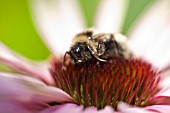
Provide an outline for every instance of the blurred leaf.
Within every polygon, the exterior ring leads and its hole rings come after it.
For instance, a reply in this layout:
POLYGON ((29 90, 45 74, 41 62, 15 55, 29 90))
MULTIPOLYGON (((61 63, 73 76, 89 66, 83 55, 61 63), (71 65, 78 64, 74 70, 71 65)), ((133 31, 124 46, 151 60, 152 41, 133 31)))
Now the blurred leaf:
POLYGON ((82 14, 83 12, 84 16, 87 26, 89 27, 93 26, 93 21, 95 14, 95 12, 97 8, 97 6, 100 0, 79 0, 80 5, 82 9, 82 14))
POLYGON ((10 72, 12 70, 10 68, 2 63, 0 63, 0 71, 3 72, 10 72))
POLYGON ((129 28, 136 19, 141 13, 144 9, 148 8, 155 0, 128 0, 130 1, 129 4, 126 5, 129 5, 124 19, 125 19, 123 25, 122 29, 123 28, 122 32, 125 34, 127 34, 129 28))
POLYGON ((29 12, 28 5, 28 1, 26 0, 1 0, 0 3, 0 40, 12 49, 21 54, 31 59, 37 60, 41 60, 47 58, 48 54, 49 56, 49 51, 41 40, 34 28, 29 12))

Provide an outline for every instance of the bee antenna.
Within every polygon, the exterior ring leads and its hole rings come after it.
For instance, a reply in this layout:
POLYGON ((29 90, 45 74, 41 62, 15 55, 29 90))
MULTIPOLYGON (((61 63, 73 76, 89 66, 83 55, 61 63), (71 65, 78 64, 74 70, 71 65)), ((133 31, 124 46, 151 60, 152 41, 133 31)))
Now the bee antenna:
POLYGON ((66 55, 70 53, 71 52, 66 51, 64 55, 63 61, 62 64, 62 69, 65 70, 66 70, 66 66, 65 63, 66 59, 66 55))

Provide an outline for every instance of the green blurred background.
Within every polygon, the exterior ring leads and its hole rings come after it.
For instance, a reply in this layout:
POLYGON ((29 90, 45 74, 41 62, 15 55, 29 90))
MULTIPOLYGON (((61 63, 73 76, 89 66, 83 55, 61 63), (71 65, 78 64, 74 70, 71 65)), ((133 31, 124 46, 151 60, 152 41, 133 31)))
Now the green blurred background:
MULTIPOLYGON (((13 50, 23 55, 24 56, 33 60, 41 60, 45 59, 49 56, 50 52, 41 40, 40 37, 36 31, 34 27, 33 22, 31 18, 31 15, 29 7, 29 0, 0 0, 0 40, 13 50)), ((155 1, 153 0, 126 0, 127 4, 127 10, 126 15, 124 19, 125 20, 122 26, 123 26, 123 31, 121 31, 125 34, 127 33, 128 29, 136 18, 144 9, 148 8, 150 4, 151 4, 155 1)), ((86 22, 88 26, 92 26, 94 13, 96 8, 99 1, 100 0, 79 0, 79 2, 86 20, 86 22)))

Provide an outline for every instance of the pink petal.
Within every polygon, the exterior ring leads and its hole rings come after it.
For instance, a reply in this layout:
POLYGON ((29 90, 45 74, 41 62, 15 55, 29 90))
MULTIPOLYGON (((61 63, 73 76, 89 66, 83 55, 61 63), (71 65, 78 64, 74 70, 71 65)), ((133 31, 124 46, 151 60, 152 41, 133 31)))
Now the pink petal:
POLYGON ((49 84, 53 84, 53 80, 49 73, 48 68, 47 69, 48 65, 45 62, 41 63, 34 63, 25 58, 21 56, 20 56, 5 46, 4 44, 0 43, 0 62, 1 62, 7 65, 16 70, 21 72, 21 71, 26 74, 29 74, 30 75, 38 78, 49 84))
POLYGON ((144 109, 146 109, 150 111, 153 111, 155 113, 169 113, 170 107, 170 105, 152 105, 154 106, 149 106, 144 109))
POLYGON ((84 108, 82 105, 79 106, 75 104, 70 104, 72 103, 68 104, 70 103, 66 104, 65 104, 53 106, 49 108, 48 108, 44 111, 41 113, 114 113, 114 111, 112 107, 106 106, 105 108, 101 110, 97 110, 97 108, 93 107, 84 108))
POLYGON ((129 34, 131 39, 130 38, 129 45, 137 55, 142 56, 146 59, 152 63, 156 66, 162 68, 169 62, 170 62, 170 51, 169 53, 170 45, 170 21, 170 5, 169 7, 170 1, 168 0, 156 0, 155 3, 138 23, 134 25, 129 34))
POLYGON ((161 89, 157 94, 150 98, 149 102, 151 103, 155 103, 161 105, 170 105, 170 82, 169 84, 170 78, 170 71, 168 68, 167 70, 163 70, 160 74, 161 74, 161 80, 159 84, 158 85, 159 88, 161 89))
POLYGON ((120 32, 121 28, 122 20, 123 22, 123 18, 125 11, 125 7, 126 9, 125 4, 126 4, 125 0, 101 0, 98 8, 96 17, 94 23, 95 23, 95 27, 101 32, 120 32))
MULTIPOLYGON (((11 102, 14 103, 16 103, 16 109, 19 107, 23 108, 30 107, 27 105, 35 104, 35 106, 31 106, 35 108, 36 109, 40 106, 38 105, 42 106, 42 105, 47 107, 47 103, 55 102, 59 103, 68 102, 73 102, 72 98, 60 89, 48 86, 47 86, 40 81, 37 80, 29 77, 24 77, 19 75, 15 75, 4 73, 0 73, 0 102, 2 102, 0 105, 0 107, 5 106, 12 106, 11 102)), ((29 108, 32 109, 34 109, 33 108, 29 108)), ((0 109, 0 110, 4 110, 2 109, 0 109)), ((14 107, 15 109, 15 104, 14 107)))
POLYGON ((1 99, 0 104, 0 112, 3 113, 37 113, 42 110, 46 108, 47 107, 48 107, 47 105, 40 103, 36 103, 32 102, 28 103, 27 101, 27 103, 10 100, 8 100, 2 101, 1 99))
POLYGON ((157 105, 170 105, 170 96, 156 96, 154 97, 149 100, 149 104, 151 104, 154 105, 152 104, 157 105))
POLYGON ((53 1, 45 0, 31 0, 31 7, 33 16, 33 20, 38 31, 42 37, 44 41, 53 53, 58 57, 58 55, 63 54, 68 50, 70 45, 71 41, 75 34, 81 31, 85 28, 84 20, 83 19, 79 8, 76 0, 51 0, 53 1))
POLYGON ((138 107, 134 107, 122 102, 119 102, 118 107, 118 111, 119 109, 120 113, 155 113, 150 111, 149 111, 143 108, 138 107))

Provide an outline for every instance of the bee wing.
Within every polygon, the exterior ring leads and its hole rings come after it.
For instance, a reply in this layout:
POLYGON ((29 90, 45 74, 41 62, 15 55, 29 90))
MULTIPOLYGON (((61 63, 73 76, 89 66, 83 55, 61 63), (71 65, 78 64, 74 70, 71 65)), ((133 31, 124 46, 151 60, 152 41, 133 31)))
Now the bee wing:
POLYGON ((106 32, 104 33, 110 32, 108 33, 113 32, 120 32, 121 28, 121 25, 122 23, 125 10, 125 5, 126 3, 124 2, 128 0, 101 0, 100 4, 99 5, 97 10, 96 15, 94 22, 94 26, 101 32, 106 32))
POLYGON ((65 51, 69 49, 70 43, 74 35, 76 34, 85 28, 84 20, 83 19, 79 8, 76 0, 31 0, 30 4, 31 8, 30 7, 33 16, 33 20, 35 24, 36 28, 44 41, 50 49, 55 55, 59 55, 60 53, 64 54, 65 51))
POLYGON ((159 67, 163 67, 164 66, 168 63, 170 62, 170 51, 169 53, 170 47, 170 5, 170 1, 168 0, 159 0, 153 4, 148 11, 130 30, 129 34, 130 38, 129 45, 130 47, 137 55, 142 56, 153 63, 155 65, 159 67))

